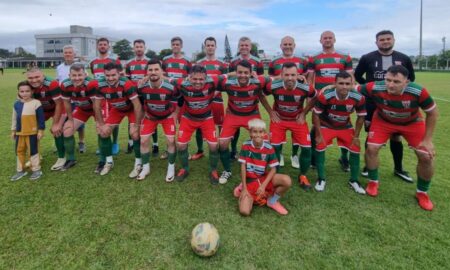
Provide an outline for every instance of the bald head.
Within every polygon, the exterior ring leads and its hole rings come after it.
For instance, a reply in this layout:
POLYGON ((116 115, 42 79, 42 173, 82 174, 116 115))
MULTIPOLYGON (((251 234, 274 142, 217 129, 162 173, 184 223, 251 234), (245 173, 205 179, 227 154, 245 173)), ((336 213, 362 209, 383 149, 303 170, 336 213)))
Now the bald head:
POLYGON ((322 33, 320 38, 320 42, 322 45, 324 51, 329 51, 334 50, 334 45, 336 41, 335 36, 335 34, 331 31, 326 31, 322 33))
POLYGON ((293 56, 294 55, 295 47, 295 41, 293 37, 289 36, 286 36, 282 38, 280 45, 283 55, 283 57, 288 58, 293 56))

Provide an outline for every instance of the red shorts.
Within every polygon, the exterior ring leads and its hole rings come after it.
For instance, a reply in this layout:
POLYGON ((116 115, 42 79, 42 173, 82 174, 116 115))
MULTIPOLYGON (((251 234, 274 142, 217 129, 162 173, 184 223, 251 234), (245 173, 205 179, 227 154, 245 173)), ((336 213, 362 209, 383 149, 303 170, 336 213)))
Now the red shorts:
POLYGON ((109 111, 109 115, 106 117, 105 122, 106 124, 113 125, 119 125, 124 117, 127 117, 130 124, 134 124, 136 121, 135 122, 135 117, 134 110, 132 109, 126 112, 122 112, 112 107, 111 108, 109 111))
POLYGON ((270 140, 272 145, 278 145, 286 143, 286 132, 291 130, 292 144, 296 145, 300 145, 302 147, 311 147, 310 132, 309 134, 308 126, 306 122, 303 124, 299 124, 294 121, 290 121, 282 120, 278 123, 271 121, 270 126, 270 135, 271 133, 270 140))
POLYGON ((228 139, 233 138, 234 135, 239 128, 242 127, 246 128, 248 131, 248 122, 253 119, 258 118, 256 119, 261 119, 260 115, 259 113, 255 115, 245 116, 240 116, 227 112, 225 116, 222 128, 220 135, 220 139, 228 139))
POLYGON ((222 126, 224 121, 224 106, 222 102, 212 102, 212 112, 215 125, 222 126))
POLYGON ((269 182, 266 187, 265 190, 266 191, 265 198, 257 197, 256 193, 261 184, 265 181, 265 176, 262 177, 250 183, 247 183, 247 189, 249 193, 252 197, 255 204, 263 204, 261 199, 267 199, 268 197, 273 195, 275 191, 273 185, 272 181, 269 182))
POLYGON ((158 124, 161 124, 163 128, 164 134, 168 137, 174 137, 176 133, 175 122, 174 118, 172 117, 171 117, 159 120, 151 120, 147 118, 144 118, 141 123, 140 136, 147 136, 151 135, 156 131, 158 124))
MULTIPOLYGON (((46 121, 54 116, 55 110, 51 111, 44 111, 44 113, 45 121, 46 121)), ((61 106, 61 115, 66 115, 65 107, 62 103, 61 106)))
POLYGON ((344 148, 348 150, 353 153, 360 153, 360 147, 356 146, 357 145, 352 145, 352 141, 354 136, 354 128, 342 129, 334 129, 323 127, 321 127, 321 132, 323 139, 321 143, 316 145, 316 150, 320 152, 326 150, 327 147, 333 145, 333 139, 337 138, 337 143, 340 148, 344 148))
MULTIPOLYGON (((73 118, 81 122, 86 123, 89 118, 91 117, 95 117, 95 115, 94 111, 85 111, 76 107, 74 111, 72 113, 73 118)), ((103 109, 102 112, 103 114, 103 109)))
POLYGON ((392 134, 399 134, 403 136, 408 143, 410 147, 415 148, 422 142, 425 135, 425 121, 415 122, 408 125, 397 125, 389 123, 385 121, 375 114, 373 117, 370 129, 368 136, 368 144, 377 145, 384 145, 392 134))
POLYGON ((214 123, 213 119, 212 117, 202 121, 194 121, 184 116, 183 116, 180 123, 178 135, 178 143, 185 144, 189 142, 194 131, 198 129, 202 131, 203 138, 209 143, 217 143, 216 129, 214 123))

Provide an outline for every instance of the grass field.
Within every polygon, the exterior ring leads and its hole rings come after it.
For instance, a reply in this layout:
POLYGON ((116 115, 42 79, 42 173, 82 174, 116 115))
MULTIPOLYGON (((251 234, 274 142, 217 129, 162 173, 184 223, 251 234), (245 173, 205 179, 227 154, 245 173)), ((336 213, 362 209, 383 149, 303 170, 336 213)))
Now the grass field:
MULTIPOLYGON (((94 175, 96 142, 92 123, 87 125, 87 153, 78 155, 78 165, 67 172, 51 172, 49 169, 56 159, 53 149, 53 141, 48 130, 41 146, 44 176, 37 183, 26 179, 13 183, 8 180, 15 170, 13 143, 9 137, 12 105, 15 98, 17 82, 25 77, 21 71, 6 70, 5 75, 0 77, 0 148, 2 152, 0 159, 0 269, 262 269, 333 269, 338 268, 363 269, 448 269, 450 265, 450 178, 450 151, 446 148, 450 126, 450 73, 417 73, 417 82, 427 87, 435 99, 441 112, 434 138, 437 150, 436 171, 430 193, 436 208, 431 212, 421 210, 414 199, 415 185, 405 183, 393 176, 393 163, 388 148, 381 151, 380 194, 377 198, 358 195, 346 187, 349 176, 339 170, 337 146, 327 151, 327 187, 324 193, 305 192, 295 184, 282 201, 291 213, 283 218, 268 208, 255 208, 250 218, 243 218, 238 213, 236 200, 232 195, 232 190, 239 181, 238 164, 233 164, 233 180, 226 185, 211 186, 206 175, 207 159, 191 162, 191 174, 186 182, 166 184, 164 180, 166 161, 151 159, 151 176, 144 182, 131 181, 127 176, 133 165, 133 157, 124 153, 126 138, 125 124, 121 126, 121 152, 115 159, 115 167, 109 175, 102 177, 94 175), (210 221, 218 228, 221 238, 221 246, 216 256, 208 259, 198 257, 190 250, 190 231, 198 222, 210 221)), ((405 150, 405 168, 414 175, 416 159, 412 151, 405 150)), ((284 147, 284 154, 287 162, 283 172, 295 177, 298 171, 289 167, 290 147, 284 147)), ((316 180, 316 172, 310 170, 308 175, 311 180, 316 180)), ((241 140, 248 138, 247 132, 241 132, 241 140)), ((46 70, 47 75, 54 76, 54 70, 46 70)), ((366 185, 367 179, 360 179, 366 185)))

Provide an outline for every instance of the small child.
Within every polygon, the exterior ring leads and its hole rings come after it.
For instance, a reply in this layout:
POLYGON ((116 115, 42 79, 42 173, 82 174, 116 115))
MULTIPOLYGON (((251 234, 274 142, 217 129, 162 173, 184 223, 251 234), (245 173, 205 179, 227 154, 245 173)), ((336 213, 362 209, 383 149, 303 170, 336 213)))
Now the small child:
POLYGON ((274 149, 270 143, 264 140, 266 136, 266 123, 260 119, 251 119, 248 124, 251 139, 244 142, 240 154, 239 161, 241 164, 241 177, 242 183, 234 189, 234 196, 239 198, 239 211, 244 216, 249 216, 252 210, 253 204, 266 205, 282 215, 286 215, 288 212, 285 208, 278 200, 291 187, 291 178, 287 175, 276 173, 276 168, 279 164, 274 149), (267 166, 271 168, 267 172, 266 168, 267 166))
POLYGON ((17 173, 11 177, 11 181, 16 181, 28 174, 25 170, 25 162, 28 156, 30 158, 32 173, 29 180, 38 180, 42 175, 40 163, 40 157, 38 151, 39 140, 42 138, 45 127, 45 123, 44 112, 40 101, 33 98, 33 91, 30 84, 26 81, 22 81, 17 85, 19 99, 14 103, 12 119, 11 137, 14 141, 15 139, 17 160, 17 173))

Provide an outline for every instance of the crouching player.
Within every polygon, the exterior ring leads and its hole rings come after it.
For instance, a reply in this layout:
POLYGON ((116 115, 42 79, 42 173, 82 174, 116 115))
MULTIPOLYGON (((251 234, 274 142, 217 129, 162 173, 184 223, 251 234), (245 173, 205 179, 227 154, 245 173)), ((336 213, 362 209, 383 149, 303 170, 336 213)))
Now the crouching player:
POLYGON ((282 215, 289 214, 283 205, 278 201, 280 197, 284 195, 291 185, 291 178, 287 175, 276 173, 276 168, 279 164, 274 149, 270 143, 264 140, 266 133, 266 127, 265 122, 259 119, 251 119, 248 124, 251 139, 246 141, 241 148, 239 160, 241 164, 241 177, 242 183, 234 189, 234 196, 239 198, 239 210, 242 215, 249 216, 252 210, 253 204, 266 205, 282 215), (269 171, 265 171, 267 166, 269 166, 269 171))
POLYGON ((318 180, 314 188, 319 192, 324 190, 326 182, 325 177, 325 151, 328 146, 332 144, 333 139, 337 137, 337 142, 339 147, 350 151, 350 165, 351 177, 349 183, 350 187, 356 192, 360 194, 365 194, 365 190, 361 186, 358 180, 360 156, 360 148, 359 135, 364 122, 364 118, 366 114, 365 105, 365 99, 363 95, 352 89, 353 85, 351 75, 344 70, 335 75, 335 88, 329 89, 322 92, 318 97, 314 108, 313 121, 316 137, 316 147, 315 151, 318 180), (357 117, 355 129, 353 129, 350 116, 356 110, 357 117))

